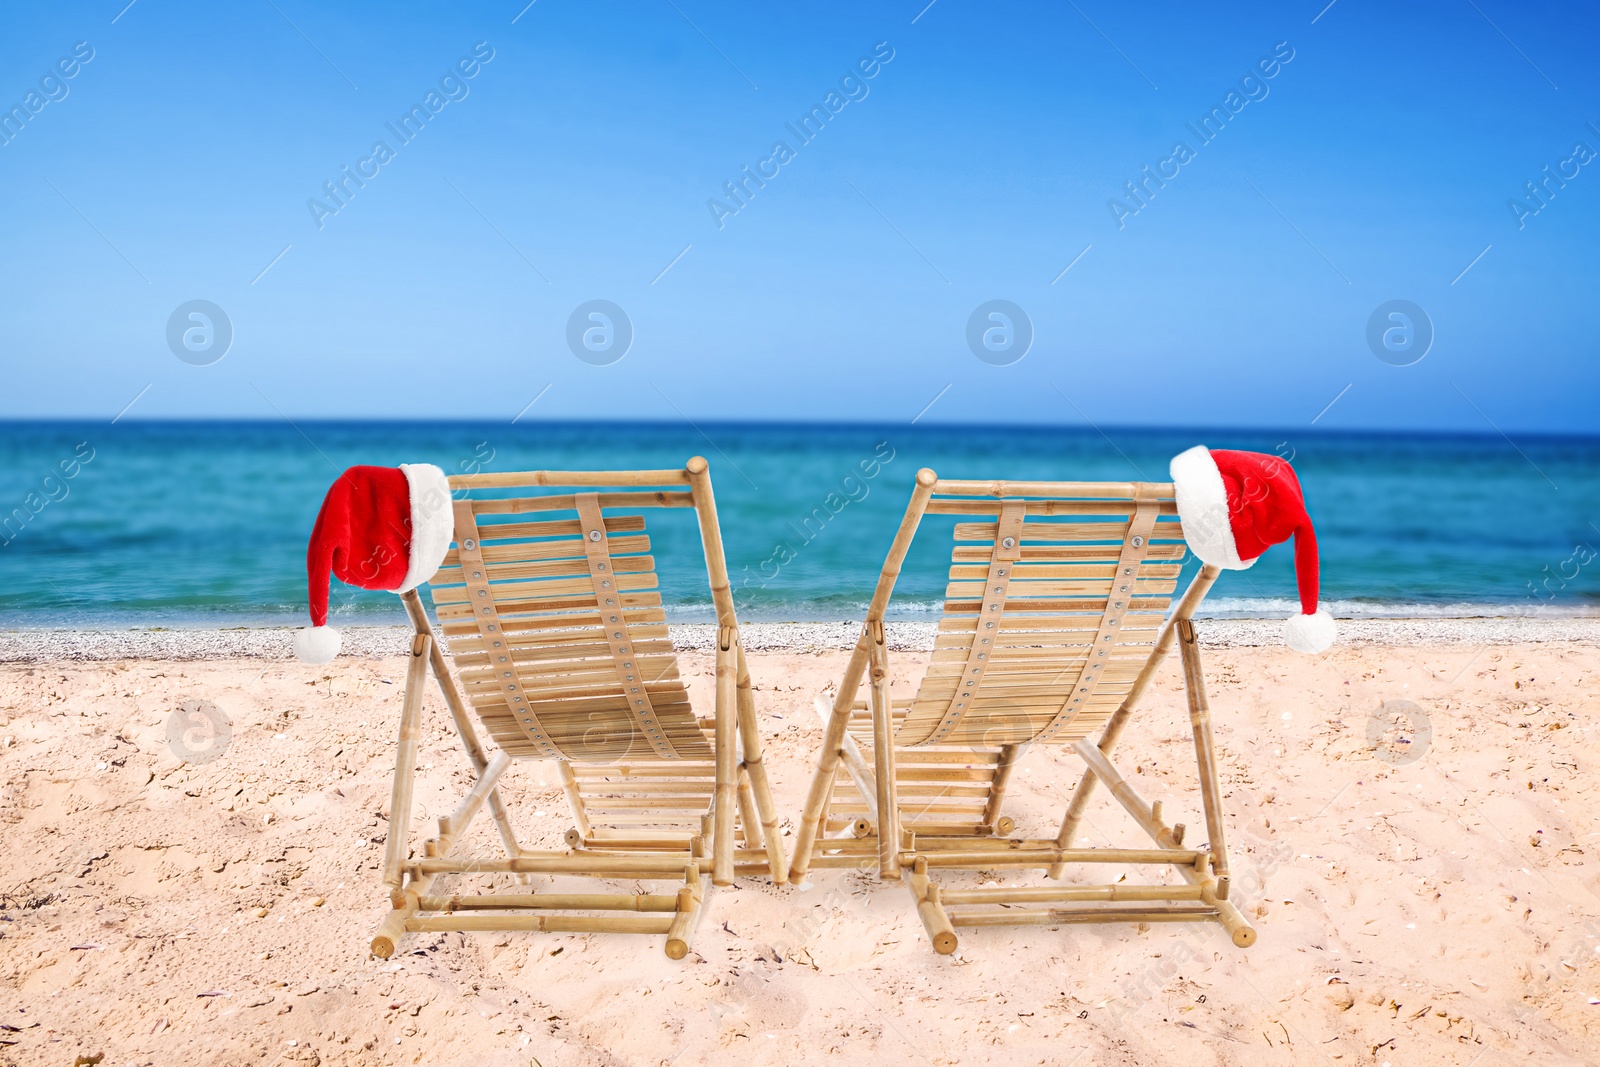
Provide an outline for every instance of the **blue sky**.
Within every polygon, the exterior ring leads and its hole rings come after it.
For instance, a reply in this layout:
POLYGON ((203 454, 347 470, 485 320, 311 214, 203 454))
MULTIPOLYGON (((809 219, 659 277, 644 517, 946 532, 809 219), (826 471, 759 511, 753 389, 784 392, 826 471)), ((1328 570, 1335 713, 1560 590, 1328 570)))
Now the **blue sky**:
POLYGON ((1187 4, 858 3, 769 9, 696 0, 327 7, 289 0, 212 5, 116 0, 8 10, 0 34, 0 108, 23 107, 0 147, 0 315, 7 382, 0 417, 400 417, 900 420, 1249 426, 1530 432, 1596 430, 1600 168, 1574 146, 1600 151, 1594 15, 1563 6, 1471 0, 1393 6, 1346 0, 1242 10, 1187 4), (1369 318, 1391 300, 1411 301, 1432 322, 1432 348, 1408 367, 1381 360, 1367 342, 1369 318), (989 300, 1009 300, 1031 322, 1032 348, 1009 366, 983 361, 968 346, 968 319, 989 300), (178 359, 168 341, 169 318, 193 299, 220 306, 234 334, 226 356, 205 366, 178 359), (569 318, 595 299, 621 307, 634 335, 623 359, 584 361, 568 346, 569 318), (772 176, 742 204, 723 191, 747 166, 772 176), (346 167, 376 169, 339 203, 323 191, 346 167), (1170 176, 1140 203, 1123 190, 1147 166, 1170 176), (389 129, 416 104, 428 118, 408 143, 389 129), (789 127, 817 105, 829 116, 808 142, 789 127), (1190 127, 1216 108, 1209 142, 1190 127), (1542 203, 1523 190, 1553 172, 1542 203))

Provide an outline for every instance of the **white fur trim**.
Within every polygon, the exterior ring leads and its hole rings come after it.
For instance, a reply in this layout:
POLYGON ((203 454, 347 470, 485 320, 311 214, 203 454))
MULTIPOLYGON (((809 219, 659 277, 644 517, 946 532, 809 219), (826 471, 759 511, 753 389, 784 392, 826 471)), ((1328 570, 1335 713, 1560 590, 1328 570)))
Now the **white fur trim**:
POLYGON ((338 654, 342 645, 342 639, 338 630, 329 626, 318 626, 299 629, 294 636, 293 644, 295 655, 300 661, 310 664, 323 664, 332 661, 338 654))
POLYGON ((1175 488, 1177 506, 1187 544, 1204 563, 1230 570, 1249 569, 1256 560, 1242 561, 1239 557, 1231 526, 1227 495, 1220 471, 1206 446, 1196 446, 1172 458, 1169 469, 1175 488))
POLYGON ((1299 614, 1286 620, 1283 629, 1285 643, 1296 651, 1309 654, 1321 654, 1334 644, 1337 636, 1337 628, 1334 618, 1325 610, 1319 610, 1313 614, 1299 614))
POLYGON ((446 475, 440 468, 430 464, 402 464, 400 468, 408 479, 412 528, 408 568, 403 584, 394 591, 402 593, 416 588, 431 579, 442 563, 453 537, 454 524, 451 492, 446 475))

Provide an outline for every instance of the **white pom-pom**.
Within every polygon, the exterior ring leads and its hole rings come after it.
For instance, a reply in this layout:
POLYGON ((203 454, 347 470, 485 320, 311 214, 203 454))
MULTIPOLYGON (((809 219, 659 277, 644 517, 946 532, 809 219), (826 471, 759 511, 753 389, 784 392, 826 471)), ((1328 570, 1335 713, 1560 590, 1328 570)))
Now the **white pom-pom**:
POLYGON ((1321 654, 1334 644, 1337 636, 1337 626, 1332 616, 1326 610, 1319 610, 1313 614, 1299 614, 1286 620, 1283 631, 1285 643, 1291 648, 1302 653, 1321 654))
POLYGON ((303 662, 310 664, 323 664, 332 661, 339 653, 342 642, 339 631, 329 626, 318 626, 299 629, 295 635, 293 644, 296 657, 303 662))

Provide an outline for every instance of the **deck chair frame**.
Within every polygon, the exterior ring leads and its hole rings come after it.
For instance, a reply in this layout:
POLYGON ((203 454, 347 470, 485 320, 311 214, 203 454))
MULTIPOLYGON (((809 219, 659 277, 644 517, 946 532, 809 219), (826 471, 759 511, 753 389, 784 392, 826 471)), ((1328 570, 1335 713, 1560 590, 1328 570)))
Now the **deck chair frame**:
MULTIPOLYGON (((958 927, 1116 922, 1217 922, 1240 948, 1255 943, 1256 933, 1231 897, 1221 790, 1193 614, 1221 571, 1206 564, 1171 605, 1147 655, 1094 741, 1083 735, 1071 747, 1086 765, 1054 839, 1012 838, 1013 820, 1000 815, 1007 784, 1030 738, 990 747, 936 743, 959 717, 956 701, 982 689, 965 687, 966 669, 950 699, 952 711, 926 736, 896 745, 896 719, 903 725, 907 715, 889 696, 884 616, 898 576, 924 514, 998 515, 993 559, 1020 558, 1022 521, 1028 506, 1074 508, 1073 500, 1117 498, 1158 504, 1175 514, 1173 486, 1159 483, 989 482, 946 480, 923 468, 876 585, 862 631, 832 703, 817 699, 825 737, 794 844, 790 881, 800 885, 811 867, 876 868, 881 879, 905 881, 934 949, 943 955, 956 951, 958 927), (1144 799, 1112 763, 1111 754, 1164 659, 1176 644, 1181 660, 1207 837, 1202 847, 1184 847, 1185 827, 1164 822, 1161 802, 1144 799), (1083 864, 1150 865, 1175 871, 1183 884, 1125 884, 943 889, 929 876, 936 870, 1042 869, 1057 883, 1071 867, 1083 864), (932 793, 960 788, 984 799, 977 822, 917 834, 904 829, 906 806, 898 791, 910 788, 932 793), (1151 840, 1132 848, 1078 847, 1074 844, 1092 796, 1101 783, 1151 840), (854 790, 865 817, 830 816, 841 780, 854 790), (850 726, 864 712, 870 716, 870 756, 850 726), (981 783, 987 787, 905 784, 921 780, 981 783)), ((1006 597, 1005 567, 997 562, 986 575, 981 612, 1006 597)), ((1062 713, 1030 740, 1056 735, 1072 715, 1068 706, 1080 676, 1068 668, 1062 713)), ((1150 538, 1135 534, 1137 519, 1132 517, 1117 534, 1126 560, 1129 543, 1142 547, 1150 538)), ((981 680, 983 667, 975 628, 968 662, 981 680)), ((1109 596, 1096 639, 1117 623, 1109 596)))
MULTIPOLYGON (((695 456, 682 469, 602 472, 535 472, 452 476, 451 491, 557 486, 600 490, 475 502, 453 500, 457 531, 446 565, 483 557, 494 530, 475 526, 474 507, 503 513, 579 512, 578 533, 599 520, 587 539, 604 543, 612 517, 601 518, 601 510, 688 507, 696 511, 717 623, 714 717, 694 719, 696 731, 709 730, 714 769, 707 810, 699 815, 699 833, 672 839, 659 834, 603 834, 589 826, 577 759, 555 758, 576 824, 565 834, 566 850, 534 850, 520 846, 497 782, 514 763, 557 751, 552 740, 532 730, 533 751, 515 755, 487 745, 478 728, 486 725, 464 675, 458 684, 425 606, 415 589, 401 596, 415 633, 410 646, 382 877, 391 905, 369 946, 375 955, 387 959, 407 932, 470 931, 620 932, 665 935, 665 954, 676 960, 686 956, 706 898, 705 877, 717 886, 730 885, 736 874, 769 875, 779 884, 786 882, 786 862, 760 744, 750 680, 735 613, 707 462, 695 456), (416 762, 422 731, 422 700, 430 672, 437 683, 476 780, 450 816, 440 817, 435 834, 414 851, 410 842, 416 762), (535 874, 646 881, 671 879, 678 887, 666 893, 564 893, 527 891, 444 895, 435 884, 446 876, 478 873, 513 874, 526 885, 535 874), (498 834, 502 854, 458 855, 456 845, 486 806, 498 834)), ((620 558, 589 552, 594 599, 599 600, 600 571, 616 578, 619 598, 627 587, 620 558)), ((618 772, 622 777, 640 768, 669 774, 671 765, 652 758, 671 744, 665 741, 618 772)), ((639 790, 673 790, 673 783, 645 780, 639 790)), ((497 599, 494 586, 479 574, 487 602, 497 599)), ((517 665, 520 686, 536 669, 517 665)), ((662 791, 661 804, 684 803, 662 791)), ((675 667, 677 652, 662 638, 675 667)), ((610 630, 599 613, 597 629, 610 630)))

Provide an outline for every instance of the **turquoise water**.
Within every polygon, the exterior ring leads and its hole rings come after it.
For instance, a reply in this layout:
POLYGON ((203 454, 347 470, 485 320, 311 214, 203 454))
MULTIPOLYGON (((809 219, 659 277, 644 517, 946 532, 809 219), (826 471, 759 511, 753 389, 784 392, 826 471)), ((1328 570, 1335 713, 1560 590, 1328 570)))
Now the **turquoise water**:
MULTIPOLYGON (((1169 456, 1195 443, 1276 452, 1293 458, 1319 528, 1325 598, 1340 615, 1600 612, 1600 438, 1439 437, 1220 431, 1080 430, 907 426, 677 424, 132 422, 0 424, 0 602, 6 627, 245 625, 304 621, 304 543, 328 483, 347 465, 429 461, 449 471, 677 466, 696 453, 709 458, 741 616, 757 620, 859 619, 919 466, 948 477, 1165 480, 1169 456)), ((678 620, 709 621, 709 602, 692 514, 664 510, 648 514, 665 597, 678 620)), ((1292 551, 1271 551, 1252 571, 1225 575, 1208 606, 1212 614, 1282 615, 1293 598, 1292 551)), ((896 617, 935 617, 948 563, 950 520, 929 518, 897 587, 896 617)), ((333 610, 336 623, 402 621, 395 597, 335 587, 333 610)))

